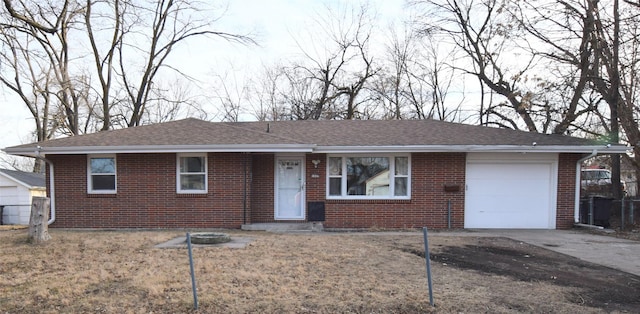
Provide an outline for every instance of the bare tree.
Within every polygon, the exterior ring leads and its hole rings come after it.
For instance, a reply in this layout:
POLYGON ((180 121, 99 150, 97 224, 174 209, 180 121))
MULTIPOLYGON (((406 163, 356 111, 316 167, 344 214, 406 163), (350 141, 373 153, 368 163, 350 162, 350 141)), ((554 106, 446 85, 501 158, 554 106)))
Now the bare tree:
POLYGON ((381 71, 370 88, 374 101, 383 104, 383 119, 433 119, 455 121, 462 117, 461 100, 452 104, 446 101, 447 95, 454 81, 454 73, 449 64, 452 60, 452 54, 447 55, 440 53, 437 40, 428 35, 419 36, 411 30, 406 30, 404 34, 399 36, 392 28, 390 42, 387 47, 385 70, 381 71))
POLYGON ((24 0, 20 1, 5 0, 2 25, 3 67, 0 79, 5 86, 18 95, 30 110, 36 123, 38 141, 50 138, 58 134, 73 135, 118 127, 126 127, 178 117, 178 113, 192 112, 202 117, 202 111, 197 109, 184 91, 176 90, 181 84, 166 84, 168 74, 176 75, 184 80, 194 81, 170 63, 169 58, 179 45, 198 39, 204 40, 219 39, 245 44, 254 42, 250 37, 215 30, 213 26, 219 16, 213 15, 202 3, 185 0, 163 0, 155 2, 143 2, 127 0, 47 1, 24 0), (157 116, 151 118, 149 112, 157 116))
MULTIPOLYGON (((472 64, 460 66, 460 70, 478 77, 484 87, 503 97, 504 101, 491 101, 482 109, 491 116, 487 123, 516 128, 522 123, 531 131, 598 137, 609 143, 621 140, 636 146, 640 139, 638 97, 638 36, 639 12, 635 2, 613 0, 604 2, 595 0, 579 1, 569 0, 520 2, 487 0, 458 2, 446 1, 419 2, 432 10, 430 16, 437 22, 424 24, 421 28, 442 33, 453 39, 458 49, 465 52, 472 64), (520 52, 519 64, 506 66, 503 60, 511 55, 503 47, 520 52)), ((640 178, 640 150, 634 148, 634 165, 640 178)), ((613 181, 618 184, 617 158, 613 158, 613 181)))
MULTIPOLYGON (((596 109, 597 103, 584 103, 583 95, 591 89, 590 80, 594 65, 593 61, 594 47, 590 37, 595 28, 595 21, 592 14, 582 14, 590 11, 580 3, 574 3, 578 6, 573 6, 561 0, 557 3, 524 3, 520 6, 513 6, 510 12, 518 23, 532 39, 531 42, 540 44, 527 48, 531 53, 539 55, 552 63, 546 68, 557 72, 555 76, 565 80, 544 82, 546 84, 563 90, 563 94, 568 95, 569 99, 562 99, 562 113, 565 118, 559 121, 554 128, 553 133, 565 134, 573 122, 580 116, 596 109)), ((545 94, 548 95, 553 91, 545 87, 545 94)))
MULTIPOLYGON (((640 21, 637 8, 630 8, 632 13, 621 18, 622 11, 618 0, 613 0, 612 10, 608 13, 606 7, 601 9, 599 1, 588 1, 588 7, 585 15, 593 19, 595 26, 589 39, 594 47, 594 61, 595 65, 592 75, 595 87, 600 93, 609 106, 610 112, 610 130, 608 139, 613 142, 619 142, 622 130, 627 141, 635 146, 633 164, 636 170, 636 178, 640 178, 640 150, 637 146, 640 141, 640 131, 637 119, 640 111, 637 105, 637 82, 634 82, 638 72, 640 59, 637 58, 637 25, 640 21), (620 51, 630 53, 626 57, 621 57, 620 51), (621 32, 624 27, 625 33, 621 32)), ((611 157, 612 165, 612 183, 614 190, 614 197, 621 198, 620 173, 620 157, 616 155, 611 157)))
POLYGON ((203 96, 192 89, 193 84, 184 80, 177 79, 165 82, 163 81, 154 83, 157 87, 153 89, 154 93, 150 97, 146 109, 149 114, 144 117, 142 123, 145 124, 158 123, 176 120, 182 117, 192 117, 207 120, 211 119, 208 113, 202 105, 204 103, 203 96))
POLYGON ((78 116, 81 105, 79 94, 74 85, 81 85, 85 83, 77 80, 72 74, 70 65, 71 59, 69 48, 69 34, 77 20, 81 8, 66 1, 58 5, 51 3, 45 5, 29 2, 20 2, 21 8, 14 8, 12 1, 5 1, 5 6, 13 18, 4 25, 3 30, 5 45, 10 52, 4 52, 3 56, 11 66, 4 69, 13 74, 13 80, 7 80, 3 73, 2 82, 20 97, 29 109, 36 122, 37 140, 49 139, 54 134, 45 132, 44 127, 50 117, 40 115, 41 113, 34 109, 38 106, 36 98, 24 97, 28 88, 40 96, 46 105, 43 108, 45 114, 56 113, 58 126, 51 131, 61 130, 65 133, 74 135, 79 133, 79 125, 78 116))
POLYGON ((33 159, 29 158, 19 157, 9 155, 4 153, 0 153, 0 168, 18 170, 18 171, 33 172, 43 173, 45 169, 41 167, 36 168, 35 164, 33 159))
MULTIPOLYGON (((66 1, 58 4, 51 3, 45 4, 23 1, 18 2, 19 7, 15 7, 11 1, 4 1, 8 13, 3 13, 5 21, 0 29, 3 48, 0 52, 1 63, 0 82, 17 96, 30 112, 34 122, 34 139, 40 141, 49 139, 60 133, 75 135, 80 132, 78 119, 82 105, 82 92, 86 92, 86 82, 71 73, 68 36, 78 17, 78 8, 66 1)), ((34 171, 40 172, 43 166, 42 162, 35 162, 34 171)))
MULTIPOLYGON (((46 33, 53 34, 57 31, 59 19, 56 23, 52 24, 45 18, 43 20, 45 21, 44 24, 40 22, 32 15, 30 11, 26 11, 26 15, 19 13, 14 6, 12 0, 3 0, 4 6, 12 18, 13 18, 29 26, 30 28, 38 30, 46 33)), ((46 11, 46 10, 42 5, 36 2, 37 3, 28 3, 35 6, 39 12, 46 11)), ((20 1, 20 3, 24 9, 27 5, 27 3, 20 1)), ((67 6, 68 2, 66 0, 64 6, 67 6)))
POLYGON ((51 78, 48 74, 51 70, 48 64, 42 65, 33 57, 33 53, 29 53, 31 45, 37 45, 32 40, 20 41, 15 37, 21 35, 11 28, 1 28, 2 40, 5 49, 0 51, 0 56, 3 61, 2 74, 0 78, 4 86, 8 88, 18 96, 29 111, 35 123, 35 139, 39 141, 49 139, 55 131, 57 127, 54 121, 50 121, 50 112, 55 110, 50 109, 54 96, 46 91, 50 90, 51 78))
POLYGON ((102 122, 101 130, 106 130, 110 129, 113 122, 111 118, 111 110, 112 104, 111 91, 115 73, 115 59, 117 56, 116 50, 122 42, 124 35, 130 32, 128 30, 129 25, 123 25, 123 18, 129 5, 127 2, 119 0, 107 1, 97 1, 87 0, 84 15, 84 20, 86 27, 86 32, 92 51, 92 55, 96 69, 96 75, 99 81, 99 86, 100 92, 98 93, 102 112, 101 118, 102 122), (106 43, 104 48, 99 46, 99 40, 96 36, 106 32, 104 36, 109 39, 106 43), (98 30, 94 28, 94 19, 98 19, 97 24, 102 25, 111 25, 107 28, 98 30), (92 14, 96 9, 105 13, 97 14, 92 14), (106 12, 113 13, 107 16, 106 12))
MULTIPOLYGON (((523 11, 531 18, 525 19, 523 12, 519 16, 528 33, 552 49, 542 52, 544 56, 559 64, 573 68, 578 72, 573 81, 575 85, 573 96, 569 104, 568 115, 581 115, 581 110, 576 110, 578 102, 584 102, 585 95, 597 93, 598 97, 589 97, 594 100, 591 108, 585 108, 582 112, 592 110, 596 123, 590 126, 589 130, 584 130, 588 134, 599 135, 607 142, 620 142, 620 135, 624 135, 627 142, 636 143, 640 140, 640 132, 637 121, 638 114, 635 105, 637 97, 635 78, 638 69, 637 38, 638 10, 632 6, 621 11, 619 0, 614 0, 603 3, 593 0, 583 1, 559 0, 542 5, 538 3, 526 3, 523 11), (579 43, 572 48, 563 43, 579 43), (597 105, 602 103, 607 104, 606 108, 597 105), (562 34, 560 38, 551 34, 562 34), (558 15, 566 18, 558 19, 558 15)), ((612 156, 612 180, 614 187, 614 196, 620 197, 620 160, 618 156, 612 156)), ((637 160, 635 161, 636 170, 640 176, 637 160)))
MULTIPOLYGON (((456 48, 463 52, 466 58, 458 61, 457 70, 477 77, 482 86, 502 97, 495 97, 491 103, 482 105, 481 120, 485 124, 518 129, 522 127, 532 132, 553 133, 567 133, 579 117, 593 108, 581 103, 581 96, 586 84, 586 69, 582 68, 572 70, 575 77, 582 78, 574 86, 573 96, 569 104, 561 103, 557 97, 546 93, 545 87, 559 78, 539 75, 550 66, 546 52, 538 50, 539 40, 526 37, 538 29, 541 35, 547 34, 539 24, 526 20, 527 16, 519 5, 526 6, 518 2, 487 0, 479 1, 424 1, 417 4, 426 8, 420 26, 421 30, 444 35, 453 42, 456 48)), ((583 63, 589 59, 580 55, 579 49, 561 47, 559 40, 556 49, 564 48, 555 52, 562 57, 578 59, 577 64, 583 63)), ((558 15, 547 12, 547 16, 559 20, 558 15)))
POLYGON ((378 71, 369 50, 372 28, 371 18, 367 6, 358 8, 346 8, 341 12, 335 12, 328 9, 327 14, 318 17, 315 30, 323 30, 329 44, 318 48, 312 44, 308 46, 299 40, 298 43, 302 56, 301 60, 293 62, 282 67, 282 78, 287 81, 282 87, 288 91, 282 93, 284 100, 288 105, 293 119, 355 119, 361 116, 359 107, 366 100, 362 96, 366 85, 378 71))
MULTIPOLYGON (((453 1, 429 1, 425 3, 433 9, 433 14, 429 18, 438 17, 434 22, 423 25, 423 29, 436 31, 446 35, 453 40, 456 46, 463 51, 471 63, 468 67, 457 67, 460 71, 477 76, 480 81, 494 92, 499 94, 506 98, 506 102, 497 104, 485 113, 496 115, 502 120, 511 120, 507 116, 500 113, 499 109, 507 107, 516 112, 529 131, 538 131, 538 128, 532 118, 528 109, 531 98, 530 94, 523 93, 519 88, 516 80, 526 72, 534 62, 533 58, 525 62, 518 72, 506 72, 510 67, 503 66, 504 62, 499 58, 508 44, 506 24, 494 22, 499 16, 501 2, 489 0, 476 3, 472 1, 463 2, 453 1)), ((511 122, 511 125, 517 127, 517 123, 511 122)))
POLYGON ((222 74, 215 75, 213 83, 214 88, 212 88, 213 98, 219 103, 222 117, 221 118, 222 121, 236 122, 240 120, 240 116, 244 113, 244 108, 249 107, 245 105, 249 96, 249 88, 246 82, 240 82, 235 74, 236 70, 231 70, 231 73, 227 72, 222 74))
POLYGON ((176 46, 192 38, 206 38, 216 37, 241 43, 253 43, 252 39, 246 36, 229 33, 210 29, 213 21, 198 18, 198 9, 188 0, 162 0, 157 2, 153 8, 137 8, 136 17, 142 21, 151 21, 150 25, 141 29, 135 29, 137 33, 145 34, 144 41, 148 43, 148 47, 141 47, 140 42, 140 37, 132 37, 129 41, 121 40, 117 48, 119 55, 120 64, 119 73, 130 104, 130 114, 127 119, 128 127, 139 125, 145 112, 146 106, 153 89, 153 83, 162 68, 169 68, 179 72, 177 68, 172 67, 167 63, 167 59, 176 46), (138 76, 129 70, 130 65, 127 57, 133 54, 142 56, 140 61, 141 69, 138 76))
POLYGON ((282 67, 278 66, 272 67, 264 66, 261 73, 249 82, 249 89, 248 93, 249 99, 249 103, 251 107, 250 114, 259 121, 274 121, 291 119, 289 114, 283 103, 282 86, 285 75, 282 71, 282 67))

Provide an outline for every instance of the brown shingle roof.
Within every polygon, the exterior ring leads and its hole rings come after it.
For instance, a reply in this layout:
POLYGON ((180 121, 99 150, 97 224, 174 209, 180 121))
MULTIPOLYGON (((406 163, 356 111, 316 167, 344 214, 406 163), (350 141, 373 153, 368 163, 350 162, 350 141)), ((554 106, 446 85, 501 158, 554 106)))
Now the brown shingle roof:
POLYGON ((285 137, 290 137, 302 142, 315 144, 319 146, 377 146, 400 145, 531 145, 534 141, 539 145, 595 145, 595 141, 559 135, 552 135, 453 123, 434 120, 306 120, 302 121, 255 122, 239 122, 233 124, 246 129, 251 129, 264 132, 269 124, 270 134, 285 137))
MULTIPOLYGON (((226 123, 214 123, 192 118, 187 119, 123 129, 105 131, 84 135, 51 140, 38 143, 42 147, 79 147, 102 146, 117 146, 192 145, 203 145, 218 144, 222 145, 243 144, 301 144, 298 142, 287 139, 281 139, 267 133, 240 127, 226 123)), ((33 146, 32 143, 25 146, 33 146)))
MULTIPOLYGON (((39 145, 44 153, 62 153, 71 149, 78 149, 73 153, 90 152, 112 149, 112 152, 133 152, 137 148, 142 148, 146 151, 170 151, 188 147, 210 151, 221 151, 227 149, 233 149, 256 152, 258 148, 273 151, 282 151, 286 148, 296 147, 303 151, 319 150, 338 147, 351 148, 368 147, 373 149, 377 147, 451 147, 458 146, 456 150, 464 150, 464 147, 496 146, 530 147, 535 142, 538 147, 582 147, 582 151, 589 151, 593 145, 604 148, 604 144, 590 140, 559 135, 552 135, 468 125, 432 120, 319 120, 260 122, 209 122, 191 118, 182 120, 58 139, 7 148, 6 152, 18 154, 33 154, 39 145)), ((623 146, 614 144, 613 149, 623 150, 623 146)))
POLYGON ((0 173, 10 177, 26 185, 30 188, 44 188, 46 185, 45 178, 44 174, 29 172, 18 171, 6 169, 0 169, 0 173))

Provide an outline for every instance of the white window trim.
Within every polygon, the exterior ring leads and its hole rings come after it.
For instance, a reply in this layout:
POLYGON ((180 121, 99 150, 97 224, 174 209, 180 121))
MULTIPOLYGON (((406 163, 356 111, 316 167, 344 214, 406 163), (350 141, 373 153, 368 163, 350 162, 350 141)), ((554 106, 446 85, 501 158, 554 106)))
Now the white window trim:
POLYGON ((208 158, 207 153, 181 153, 177 154, 176 163, 176 192, 179 194, 208 194, 208 158), (185 190, 181 189, 180 174, 181 176, 180 167, 180 161, 181 157, 204 157, 204 174, 205 178, 204 183, 204 190, 195 190, 191 189, 185 190))
POLYGON ((411 200, 411 185, 412 180, 411 171, 412 167, 411 158, 411 154, 398 154, 376 153, 363 154, 360 153, 356 154, 328 154, 325 161, 326 167, 325 184, 326 190, 325 194, 327 199, 338 200, 411 200), (390 195, 386 196, 351 195, 346 195, 347 184, 346 180, 347 176, 346 161, 345 161, 347 157, 385 157, 389 159, 389 170, 390 176, 389 181, 389 187, 390 195), (407 196, 397 196, 393 195, 395 190, 395 157, 404 157, 408 158, 408 175, 398 176, 408 178, 407 187, 407 196), (333 157, 342 157, 341 195, 330 195, 330 178, 329 159, 333 157))
MULTIPOLYGON (((94 155, 87 155, 87 194, 117 194, 118 179, 117 176, 117 159, 115 154, 98 154, 94 155), (111 190, 94 190, 92 185, 93 185, 92 177, 93 173, 91 171, 91 158, 114 158, 114 167, 115 185, 115 189, 111 190)), ((105 173, 101 175, 106 175, 105 173)), ((101 174, 96 174, 99 175, 101 174)), ((110 175, 112 174, 107 174, 110 175)))

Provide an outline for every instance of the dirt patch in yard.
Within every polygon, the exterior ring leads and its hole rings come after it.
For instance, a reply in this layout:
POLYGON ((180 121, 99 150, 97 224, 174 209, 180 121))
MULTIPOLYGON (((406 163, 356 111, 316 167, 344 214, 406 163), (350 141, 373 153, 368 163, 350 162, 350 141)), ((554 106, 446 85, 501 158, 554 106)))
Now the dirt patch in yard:
MULTIPOLYGON (((602 309, 634 312, 640 310, 640 277, 583 261, 578 259, 524 243, 505 238, 475 238, 469 240, 468 244, 452 246, 446 246, 438 245, 431 257, 432 262, 440 263, 444 266, 477 271, 483 273, 501 276, 506 276, 522 282, 541 282, 578 289, 574 292, 567 294, 567 299, 572 302, 602 309)), ((424 257, 424 249, 418 249, 404 246, 403 250, 424 257)))
MULTIPOLYGON (((231 236, 253 238, 245 248, 201 247, 194 249, 194 259, 201 313, 437 313, 465 312, 509 313, 518 312, 594 313, 617 311, 639 312, 640 308, 640 279, 635 276, 580 261, 574 258, 503 238, 452 237, 435 234, 430 239, 436 308, 431 307, 428 298, 422 237, 418 232, 386 234, 345 233, 293 234, 229 231, 231 236)), ((3 313, 94 313, 193 312, 189 266, 186 249, 158 249, 153 246, 185 234, 180 232, 81 232, 50 229, 53 240, 42 247, 26 244, 26 230, 0 231, 0 307, 3 313)))

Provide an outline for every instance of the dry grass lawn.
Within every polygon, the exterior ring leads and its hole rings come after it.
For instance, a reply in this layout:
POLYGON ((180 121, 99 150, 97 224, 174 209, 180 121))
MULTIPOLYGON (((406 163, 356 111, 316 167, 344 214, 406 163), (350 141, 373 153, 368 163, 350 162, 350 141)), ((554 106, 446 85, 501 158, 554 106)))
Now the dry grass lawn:
MULTIPOLYGON (((218 247, 194 248, 194 257, 200 308, 199 313, 448 313, 466 312, 506 313, 519 312, 596 313, 603 311, 575 302, 576 288, 555 285, 545 281, 521 281, 508 277, 452 267, 443 263, 433 263, 435 309, 429 305, 424 259, 406 249, 419 250, 423 246, 420 232, 384 234, 277 234, 257 232, 228 231, 233 236, 250 237, 254 239, 244 250, 218 247)), ((0 231, 0 313, 171 313, 194 312, 187 249, 158 249, 153 246, 184 234, 177 231, 158 231, 148 232, 70 231, 50 229, 52 239, 47 245, 37 246, 26 243, 26 230, 0 231)), ((436 251, 445 247, 460 246, 473 239, 440 236, 436 233, 430 240, 430 245, 436 251)))

